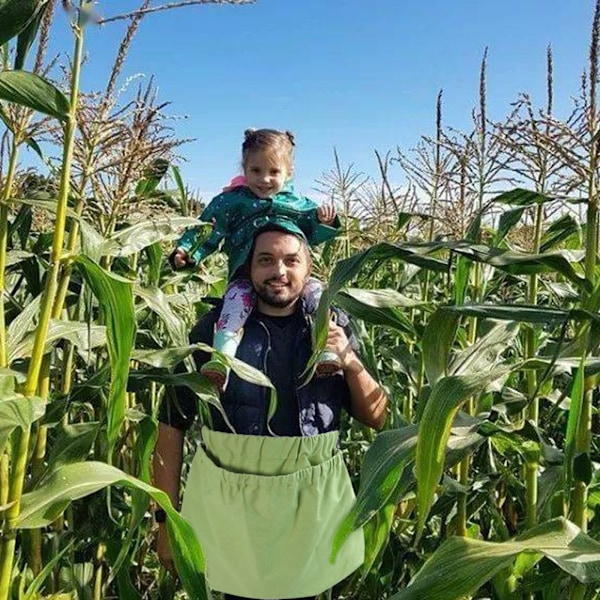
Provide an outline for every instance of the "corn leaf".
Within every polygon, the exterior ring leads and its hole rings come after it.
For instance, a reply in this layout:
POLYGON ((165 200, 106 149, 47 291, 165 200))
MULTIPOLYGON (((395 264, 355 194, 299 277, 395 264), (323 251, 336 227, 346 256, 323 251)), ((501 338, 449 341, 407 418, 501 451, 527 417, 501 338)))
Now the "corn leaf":
POLYGON ((396 488, 405 467, 412 459, 417 441, 417 427, 413 425, 401 429, 386 431, 380 434, 370 448, 366 455, 363 463, 360 487, 355 504, 338 529, 334 538, 332 556, 333 561, 342 545, 355 530, 362 526, 374 516, 388 501, 396 488))
POLYGON ((503 241, 510 231, 520 220, 524 211, 535 205, 532 204, 526 205, 504 212, 500 217, 497 229, 493 239, 492 246, 499 246, 502 241, 503 241))
POLYGON ((387 542, 393 524, 397 506, 397 494, 392 493, 384 507, 371 519, 363 526, 365 542, 365 559, 361 568, 363 575, 361 579, 364 580, 374 566, 377 559, 387 542))
MULTIPOLYGON (((30 301, 16 317, 12 320, 7 329, 7 341, 8 353, 11 358, 14 354, 16 345, 22 341, 28 333, 34 330, 36 326, 36 318, 39 313, 39 309, 41 296, 37 296, 30 301)), ((13 359, 9 358, 9 362, 13 359)))
POLYGON ((208 230, 212 225, 204 224, 196 218, 175 216, 169 216, 145 221, 120 229, 109 238, 105 240, 101 249, 102 255, 115 256, 127 256, 135 253, 155 243, 175 240, 179 238, 183 229, 191 227, 200 227, 204 230, 208 230))
MULTIPOLYGON (((49 560, 46 563, 43 568, 30 583, 21 600, 38 600, 40 597, 39 591, 51 574, 53 570, 67 552, 71 551, 75 543, 74 539, 67 544, 49 560)), ((61 600, 55 596, 54 596, 54 600, 61 600)))
POLYGON ((69 110, 69 102, 60 90, 38 75, 23 71, 2 71, 0 75, 0 100, 18 104, 63 121, 68 120, 69 110))
POLYGON ((145 248, 145 253, 147 257, 147 285, 157 287, 159 286, 162 262, 163 258, 163 252, 161 247, 161 243, 157 241, 145 248))
POLYGON ((0 374, 0 454, 1 454, 11 433, 18 428, 25 430, 31 426, 31 424, 43 417, 45 412, 46 402, 40 398, 34 397, 26 397, 20 394, 15 391, 15 380, 13 376, 4 374, 0 374))
POLYGON ((46 474, 51 472, 63 465, 70 464, 82 461, 86 459, 91 451, 99 429, 99 422, 91 422, 68 424, 61 423, 51 449, 48 458, 47 466, 45 470, 46 474))
MULTIPOLYGON (((122 568, 127 562, 133 542, 139 532, 138 528, 142 522, 148 508, 149 496, 144 490, 134 489, 131 494, 131 503, 132 507, 126 536, 119 545, 118 554, 112 564, 109 581, 116 579, 120 586, 130 584, 128 575, 122 572, 122 568)), ((158 425, 156 420, 145 414, 138 424, 138 434, 135 441, 134 454, 137 458, 140 471, 138 478, 147 484, 151 484, 151 476, 150 472, 151 458, 155 446, 158 430, 158 425)))
POLYGON ((462 404, 471 396, 482 391, 492 382, 503 377, 508 371, 503 368, 469 375, 443 377, 435 385, 425 406, 419 427, 420 433, 417 446, 415 473, 417 480, 418 529, 421 533, 434 500, 435 490, 442 476, 445 456, 445 447, 450 434, 452 420, 462 404))
POLYGON ((305 373, 310 375, 310 370, 314 365, 320 351, 324 348, 327 336, 329 319, 329 308, 337 293, 360 272, 364 265, 372 261, 382 263, 392 260, 398 260, 437 272, 445 272, 447 268, 447 262, 427 256, 438 248, 438 247, 425 244, 400 244, 380 243, 337 263, 333 270, 329 281, 323 292, 315 317, 315 342, 313 352, 305 373))
MULTIPOLYGON (((367 525, 384 511, 389 502, 394 502, 415 483, 414 473, 406 468, 414 461, 417 441, 417 428, 414 424, 399 429, 389 430, 379 434, 367 451, 361 470, 361 479, 356 501, 351 511, 339 527, 334 539, 333 558, 343 543, 355 529, 367 525)), ((481 421, 459 413, 454 421, 447 447, 446 458, 446 466, 452 466, 461 460, 485 439, 477 430, 482 425, 481 421)), ((380 534, 381 521, 376 527, 380 534)))
MULTIPOLYGON (((37 6, 32 17, 24 29, 19 32, 16 49, 14 65, 14 69, 18 70, 23 68, 27 55, 37 35, 41 21, 45 12, 52 4, 46 0, 37 0, 37 6)), ((20 5, 28 4, 21 0, 20 5)))
MULTIPOLYGON (((87 323, 76 321, 65 321, 52 319, 50 323, 47 336, 45 340, 45 351, 49 352, 56 343, 61 340, 66 339, 83 351, 105 345, 107 340, 106 335, 106 327, 99 325, 88 325, 87 323)), ((35 332, 30 332, 17 342, 13 342, 9 347, 9 361, 22 359, 30 356, 33 348, 35 332)))
POLYGON ((516 332, 514 324, 503 324, 496 326, 483 338, 476 343, 478 357, 476 361, 462 360, 455 366, 455 374, 439 379, 433 387, 422 414, 417 445, 415 471, 417 483, 418 529, 419 535, 422 531, 433 502, 435 491, 443 472, 447 442, 450 435, 453 420, 460 407, 470 396, 483 391, 493 382, 507 374, 508 367, 498 367, 501 354, 516 332))
POLYGON ((576 452, 578 432, 582 415, 583 402, 585 393, 584 386, 585 361, 586 355, 582 353, 579 366, 575 373, 573 380, 571 391, 571 402, 569 410, 566 435, 565 437, 564 486, 565 499, 568 505, 571 488, 574 482, 574 467, 576 452))
POLYGON ((47 0, 0 0, 0 47, 16 36, 27 27, 47 0))
POLYGON ((180 170, 176 165, 171 165, 171 172, 177 188, 179 195, 180 205, 180 209, 182 216, 187 217, 189 212, 188 201, 188 196, 185 185, 182 178, 180 170))
POLYGON ((393 289, 366 289, 349 287, 340 292, 341 295, 348 296, 366 305, 379 308, 412 308, 425 306, 424 302, 420 300, 408 297, 393 289))
POLYGON ((579 236, 581 232, 581 228, 578 222, 570 215, 566 214, 555 221, 546 229, 542 238, 542 242, 540 248, 540 252, 546 252, 557 246, 573 236, 579 236))
POLYGON ((392 260, 397 260, 418 266, 422 268, 436 272, 445 272, 447 268, 447 262, 428 256, 438 247, 434 245, 420 244, 400 244, 380 243, 337 263, 332 273, 328 286, 332 294, 337 293, 349 281, 356 276, 366 263, 372 261, 386 262, 392 260))
POLYGON ((448 363, 448 359, 455 337, 460 318, 459 314, 450 311, 445 308, 439 308, 431 317, 423 333, 422 349, 424 366, 428 382, 432 387, 445 374, 448 363))
POLYGON ((448 369, 449 375, 460 375, 474 373, 487 369, 498 362, 500 356, 505 350, 518 333, 519 325, 513 322, 507 322, 495 326, 483 337, 475 341, 472 345, 457 353, 453 356, 448 369))
POLYGON ((111 379, 107 413, 107 433, 109 448, 113 448, 125 415, 127 378, 128 380, 130 355, 133 347, 136 328, 133 301, 132 282, 107 271, 87 257, 79 256, 75 262, 94 294, 100 306, 105 320, 109 359, 111 367, 111 379))
POLYGON ((421 600, 426 597, 438 600, 458 600, 473 594, 503 568, 509 566, 518 555, 524 552, 534 553, 546 557, 583 584, 589 584, 600 580, 600 544, 581 531, 575 524, 560 518, 549 521, 531 529, 523 535, 507 542, 495 543, 461 537, 451 537, 438 548, 412 580, 408 587, 391 596, 390 600, 421 600))
POLYGON ((456 267, 453 280, 453 300, 454 304, 459 305, 463 304, 465 301, 468 288, 470 273, 473 262, 459 256, 456 262, 456 267))
POLYGON ((476 262, 485 263, 505 272, 516 275, 529 275, 539 273, 553 273, 562 275, 574 283, 580 288, 590 292, 592 288, 590 281, 577 273, 572 264, 580 261, 583 257, 582 252, 571 252, 564 250, 535 254, 524 253, 496 248, 491 248, 483 245, 460 242, 450 242, 442 244, 457 253, 476 262))
POLYGON ((22 496, 21 509, 18 525, 19 529, 30 529, 44 527, 53 522, 67 507, 73 501, 87 496, 111 485, 123 486, 129 489, 138 489, 150 495, 167 513, 167 527, 177 570, 187 592, 193 598, 208 599, 204 577, 204 558, 201 548, 191 527, 172 506, 167 494, 105 463, 89 461, 65 465, 61 466, 48 476, 40 486, 22 496))
POLYGON ((586 310, 574 309, 569 310, 558 308, 548 308, 535 305, 519 304, 508 305, 496 304, 466 304, 461 306, 450 306, 446 309, 463 315, 487 319, 506 320, 535 323, 546 323, 559 324, 571 319, 580 321, 587 320, 592 320, 600 322, 600 317, 586 310))
POLYGON ((136 196, 144 198, 149 196, 157 187, 169 169, 169 161, 160 157, 158 157, 153 160, 149 166, 145 168, 142 178, 137 184, 135 190, 136 196))
POLYGON ((401 296, 395 301, 403 301, 404 297, 391 290, 363 290, 352 288, 340 292, 336 297, 336 304, 347 313, 366 322, 376 325, 386 326, 409 333, 414 333, 414 328, 411 322, 398 307, 403 305, 395 304, 394 296, 401 296))
MULTIPOLYGON (((150 365, 156 368, 165 369, 173 369, 179 363, 196 351, 211 353, 215 350, 209 345, 201 343, 197 343, 187 346, 166 348, 158 350, 136 350, 132 352, 132 358, 142 363, 150 365)), ((224 359, 238 377, 256 385, 272 388, 272 384, 267 376, 261 371, 236 358, 229 357, 222 355, 224 359)), ((156 376, 163 376, 168 377, 163 373, 155 373, 156 376)), ((166 378, 160 381, 167 382, 166 378)), ((196 374, 204 380, 203 376, 196 374)), ((206 389, 211 389, 209 385, 206 389)))
POLYGON ((537 204, 547 203, 556 200, 556 198, 537 192, 520 188, 515 188, 515 189, 505 192, 497 196, 493 200, 493 202, 516 206, 528 207, 537 204))
POLYGON ((7 252, 6 259, 6 266, 8 267, 13 266, 22 262, 30 258, 35 257, 35 254, 27 251, 19 250, 12 250, 7 252))
POLYGON ((186 344, 188 340, 188 327, 184 320, 173 311, 163 291, 157 287, 144 287, 136 285, 134 289, 135 296, 143 300, 144 304, 136 308, 136 313, 146 306, 159 316, 163 323, 174 345, 179 346, 186 344))

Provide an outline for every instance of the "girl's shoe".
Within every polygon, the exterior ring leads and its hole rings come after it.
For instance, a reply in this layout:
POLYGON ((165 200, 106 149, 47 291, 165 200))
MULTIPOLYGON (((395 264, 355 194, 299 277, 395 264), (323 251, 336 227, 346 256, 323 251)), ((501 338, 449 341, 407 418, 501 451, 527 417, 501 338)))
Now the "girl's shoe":
POLYGON ((221 393, 226 389, 230 369, 226 364, 217 358, 213 358, 207 362, 201 367, 200 372, 203 375, 213 384, 219 393, 221 393))
POLYGON ((330 376, 341 370, 341 364, 339 356, 334 352, 325 349, 320 354, 316 364, 315 373, 317 377, 323 377, 330 376))

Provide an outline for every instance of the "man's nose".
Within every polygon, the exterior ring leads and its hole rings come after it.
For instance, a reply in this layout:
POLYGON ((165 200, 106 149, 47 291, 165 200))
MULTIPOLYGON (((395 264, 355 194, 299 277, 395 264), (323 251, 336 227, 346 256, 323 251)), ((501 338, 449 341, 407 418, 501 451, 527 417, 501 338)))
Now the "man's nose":
POLYGON ((278 276, 282 276, 285 272, 286 269, 283 261, 279 261, 274 264, 275 271, 278 276))

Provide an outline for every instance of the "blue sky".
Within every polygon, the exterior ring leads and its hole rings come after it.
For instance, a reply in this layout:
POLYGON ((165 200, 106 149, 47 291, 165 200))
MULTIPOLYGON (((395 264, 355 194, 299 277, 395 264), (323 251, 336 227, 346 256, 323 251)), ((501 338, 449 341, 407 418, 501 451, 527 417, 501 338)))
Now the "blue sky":
MULTIPOLYGON (((411 148, 422 134, 432 134, 437 90, 444 89, 444 123, 460 128, 468 127, 472 107, 477 103, 479 67, 484 48, 489 46, 488 67, 489 117, 501 119, 520 91, 544 102, 546 46, 551 43, 554 49, 556 114, 566 116, 572 96, 577 94, 581 73, 586 64, 593 7, 593 0, 406 0, 258 0, 255 4, 243 6, 194 6, 148 16, 142 22, 123 72, 124 77, 139 73, 155 76, 161 101, 171 101, 170 113, 188 118, 174 122, 178 136, 196 138, 182 150, 187 162, 181 166, 188 185, 208 196, 217 192, 238 169, 242 131, 248 127, 272 127, 293 130, 297 137, 296 184, 303 193, 310 194, 316 178, 332 166, 334 145, 344 163, 354 163, 359 170, 372 174, 377 172, 373 149, 411 148)), ((124 21, 89 30, 86 44, 89 56, 82 84, 86 90, 102 89, 124 30, 124 21)), ((98 1, 98 9, 106 17, 135 8, 141 3, 132 0, 98 1)), ((59 17, 52 44, 63 52, 70 52, 70 41, 65 18, 59 17)))

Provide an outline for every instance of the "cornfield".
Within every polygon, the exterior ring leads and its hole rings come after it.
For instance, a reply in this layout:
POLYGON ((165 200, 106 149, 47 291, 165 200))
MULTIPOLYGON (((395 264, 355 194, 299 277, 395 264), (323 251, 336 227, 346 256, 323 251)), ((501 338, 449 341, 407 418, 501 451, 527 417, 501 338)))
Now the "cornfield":
MULTIPOLYGON (((526 93, 516 99, 504 121, 494 122, 487 114, 487 50, 481 61, 479 95, 469 132, 458 131, 443 122, 443 94, 438 95, 432 137, 423 137, 412 151, 375 152, 380 175, 368 178, 334 154, 333 168, 323 174, 318 186, 343 215, 343 233, 314 256, 317 275, 328 284, 317 313, 317 345, 323 345, 331 303, 350 314, 365 365, 389 392, 390 412, 385 431, 376 434, 347 418, 341 442, 357 492, 357 502, 336 535, 333 554, 355 528, 364 528, 367 551, 364 567, 329 594, 339 600, 449 600, 465 598, 600 599, 600 461, 598 408, 600 363, 600 268, 598 264, 600 117, 597 101, 600 2, 595 2, 588 62, 569 115, 563 120, 554 113, 553 50, 547 49, 546 98, 539 107, 526 93)), ((212 598, 204 580, 202 549, 165 494, 152 486, 151 462, 160 400, 176 385, 189 386, 203 403, 219 401, 201 374, 174 370, 194 352, 186 336, 196 318, 210 308, 204 299, 221 295, 227 282, 223 257, 213 257, 193 273, 172 273, 166 258, 183 229, 197 226, 201 200, 189 191, 177 166, 183 140, 174 135, 153 83, 118 82, 141 20, 158 9, 145 0, 136 12, 99 19, 90 1, 0 0, 0 291, 0 600, 212 598), (104 90, 79 89, 87 29, 123 19, 129 22, 104 90), (160 567, 154 548, 155 527, 151 514, 154 505, 164 508, 179 575, 177 582, 160 567), (72 30, 73 46, 66 69, 46 54, 51 26, 65 26, 65 16, 72 30), (39 157, 41 167, 24 166, 24 147, 39 157)), ((162 6, 164 10, 192 4, 244 4, 252 0, 194 0, 162 6)), ((260 382, 260 375, 237 361, 233 368, 260 382)))

